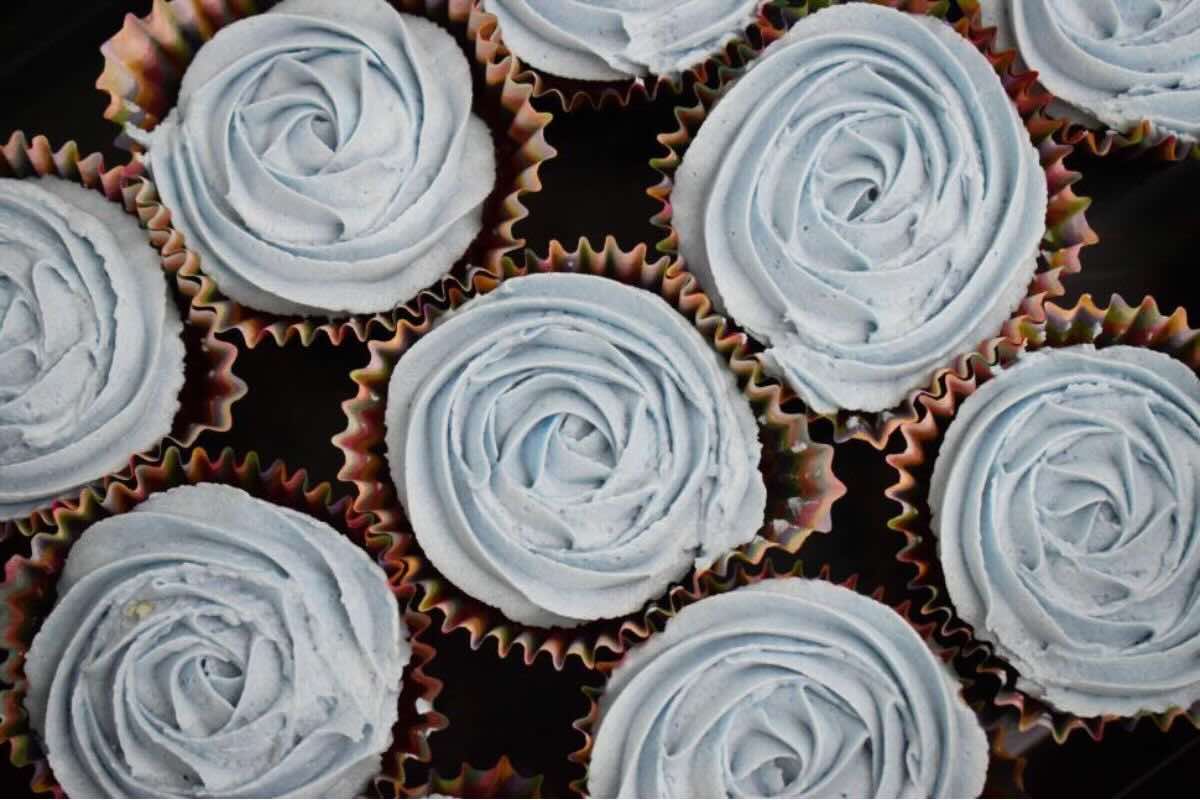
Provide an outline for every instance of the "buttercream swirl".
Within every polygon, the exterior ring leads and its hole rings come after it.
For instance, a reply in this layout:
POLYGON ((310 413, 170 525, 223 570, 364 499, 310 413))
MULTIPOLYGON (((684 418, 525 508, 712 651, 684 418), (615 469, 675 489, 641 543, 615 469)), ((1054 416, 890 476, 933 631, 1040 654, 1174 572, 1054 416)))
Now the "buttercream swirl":
POLYGON ((720 51, 753 21, 763 0, 485 0, 483 7, 497 17, 506 45, 522 60, 549 73, 572 79, 608 81, 646 76, 678 74, 720 51))
POLYGON ((1143 348, 1078 346, 1026 355, 963 402, 949 428, 935 465, 930 491, 930 503, 948 590, 957 612, 1019 672, 1019 686, 1066 711, 1086 716, 1159 711, 1200 700, 1200 520, 1196 477, 1200 472, 1200 380, 1181 362, 1143 348))
POLYGON ((600 700, 600 714, 588 776, 590 795, 601 797, 975 797, 983 788, 989 747, 982 728, 958 693, 958 685, 915 632, 898 614, 877 601, 826 582, 793 578, 767 581, 708 598, 683 609, 662 632, 632 651, 613 673, 600 700))
POLYGON ((71 550, 58 585, 59 600, 35 638, 26 663, 29 720, 44 740, 54 774, 72 797, 208 797, 355 796, 378 770, 397 717, 401 674, 410 652, 393 594, 381 569, 363 552, 323 522, 225 486, 199 483, 152 496, 132 511, 95 523, 71 550))
POLYGON ((268 312, 311 315, 383 311, 402 303, 442 275, 466 250, 482 227, 482 206, 495 180, 495 154, 489 130, 471 111, 472 81, 468 64, 453 37, 428 20, 397 12, 382 0, 337 3, 326 0, 286 0, 269 11, 229 24, 200 49, 184 75, 177 105, 157 129, 139 136, 148 148, 149 165, 165 204, 223 293, 248 306, 268 312))
POLYGON ((788 381, 813 409, 825 413, 840 409, 877 411, 893 406, 938 368, 997 332, 1026 293, 1045 226, 1046 190, 1038 154, 994 70, 973 45, 940 20, 858 3, 826 9, 805 18, 763 53, 718 101, 684 155, 671 199, 682 252, 688 264, 731 316, 770 346, 763 357, 767 369, 788 381))
POLYGON ((760 449, 754 417, 734 378, 695 329, 656 295, 593 275, 542 274, 508 280, 494 292, 471 301, 420 339, 400 361, 389 383, 386 418, 388 455, 392 474, 420 544, 436 567, 457 585, 518 621, 536 625, 569 625, 633 612, 694 566, 706 567, 720 554, 752 539, 763 523, 766 493, 759 467, 760 449))
POLYGON ((1039 79, 1074 119, 1092 126, 1102 124, 1124 133, 1145 119, 1151 122, 1151 140, 1157 141, 1172 133, 1191 143, 1200 142, 1200 3, 1196 0, 986 0, 982 5, 985 23, 998 27, 998 43, 1003 47, 1016 48, 1022 60, 1038 73, 1039 79))
POLYGON ((23 516, 122 466, 133 454, 149 449, 170 432, 184 378, 184 351, 181 321, 155 253, 135 219, 96 192, 58 178, 0 179, 0 520, 23 516))

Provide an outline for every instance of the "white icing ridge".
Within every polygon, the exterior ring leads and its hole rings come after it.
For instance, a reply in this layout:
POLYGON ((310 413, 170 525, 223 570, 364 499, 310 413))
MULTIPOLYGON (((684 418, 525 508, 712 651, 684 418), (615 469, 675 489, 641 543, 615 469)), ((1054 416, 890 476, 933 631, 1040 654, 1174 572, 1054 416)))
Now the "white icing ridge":
POLYGON ((959 693, 959 685, 911 626, 893 610, 873 599, 823 581, 792 578, 766 581, 707 598, 681 610, 660 633, 632 650, 613 672, 603 693, 588 776, 589 794, 594 797, 977 797, 983 789, 988 763, 988 738, 959 693))
POLYGON ((755 19, 763 0, 485 0, 483 8, 497 17, 505 44, 521 60, 548 73, 575 80, 614 81, 650 75, 677 75, 721 51, 731 41, 739 37, 755 19))
POLYGON ((51 767, 66 793, 73 797, 355 797, 380 768, 380 756, 391 744, 403 669, 410 656, 408 636, 384 572, 363 551, 326 524, 304 514, 254 498, 237 488, 199 483, 154 495, 131 511, 95 523, 71 550, 58 585, 59 600, 34 639, 25 667, 30 682, 26 705, 32 726, 45 743, 51 767))
POLYGON ((1045 228, 1046 179, 1025 127, 988 60, 944 21, 859 3, 824 9, 803 19, 762 53, 718 101, 683 156, 671 198, 682 256, 720 307, 769 347, 763 358, 767 370, 787 381, 812 409, 825 414, 841 409, 879 411, 898 405, 908 392, 926 385, 932 373, 995 334, 1026 295, 1045 228))
POLYGON ((147 145, 149 166, 165 205, 223 293, 249 307, 273 313, 322 316, 385 311, 405 302, 452 268, 482 228, 484 202, 496 180, 495 156, 491 133, 473 113, 471 69, 453 37, 430 21, 396 11, 384 1, 285 0, 265 13, 247 17, 224 28, 202 47, 185 73, 177 105, 162 123, 148 134, 131 132, 147 145))
POLYGON ((527 625, 570 625, 632 613, 695 567, 704 568, 720 555, 752 539, 763 524, 767 491, 758 468, 761 450, 754 416, 734 377, 701 335, 658 295, 597 276, 556 273, 513 278, 443 319, 400 359, 390 380, 385 421, 387 453, 393 479, 420 544, 436 568, 463 590, 527 625))
POLYGON ((184 349, 181 320, 157 256, 135 218, 96 192, 60 178, 0 179, 0 520, 23 517, 124 466, 131 456, 150 449, 170 433, 184 379, 184 349))
POLYGON ((1151 124, 1150 141, 1152 145, 1173 134, 1189 146, 1200 142, 1200 0, 984 0, 981 5, 984 24, 997 27, 997 44, 1003 49, 1016 49, 1024 65, 1037 71, 1040 82, 1056 97, 1055 108, 1076 121, 1093 128, 1104 126, 1125 133, 1147 119, 1151 124))
POLYGON ((948 430, 934 466, 929 497, 947 587, 956 611, 1019 672, 1019 687, 1062 710, 1083 716, 1159 712, 1200 701, 1200 498, 1195 477, 1200 473, 1200 381, 1184 363, 1145 348, 1076 346, 1027 354, 964 400, 948 430))

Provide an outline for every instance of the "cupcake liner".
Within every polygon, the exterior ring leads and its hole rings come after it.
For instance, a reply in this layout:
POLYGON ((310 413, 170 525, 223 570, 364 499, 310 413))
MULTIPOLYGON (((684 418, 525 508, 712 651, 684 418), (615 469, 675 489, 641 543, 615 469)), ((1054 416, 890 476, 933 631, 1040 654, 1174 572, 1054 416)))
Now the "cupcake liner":
POLYGON ((988 348, 961 363, 961 369, 945 369, 938 374, 931 389, 915 397, 916 417, 899 428, 905 449, 886 458, 897 473, 896 482, 886 490, 886 496, 900 504, 901 511, 888 525, 907 540, 896 559, 912 571, 908 586, 920 604, 921 613, 936 621, 936 639, 957 652, 955 665, 969 681, 968 699, 988 721, 1024 732, 1039 727, 1048 731, 1059 744, 1077 729, 1099 741, 1107 725, 1120 720, 1129 726, 1148 718, 1165 731, 1177 718, 1184 717, 1200 727, 1200 704, 1159 714, 1143 714, 1128 718, 1106 716, 1083 718, 1054 708, 1016 688, 1016 672, 994 652, 992 644, 976 639, 970 626, 955 614, 937 555, 936 538, 931 530, 927 497, 929 479, 938 446, 959 405, 996 372, 1014 362, 1025 351, 1084 344, 1102 347, 1121 344, 1148 348, 1169 354, 1200 373, 1200 330, 1189 328, 1183 308, 1165 316, 1149 296, 1134 308, 1115 294, 1106 308, 1098 306, 1085 294, 1073 308, 1063 308, 1048 302, 1043 320, 1022 322, 1022 343, 996 339, 988 348))
MULTIPOLYGON (((1099 240, 1084 217, 1091 198, 1077 196, 1072 188, 1082 175, 1067 168, 1065 162, 1075 147, 1055 137, 1061 126, 1044 115, 1050 96, 1032 90, 1036 75, 1016 69, 1012 53, 995 53, 991 45, 995 31, 981 29, 965 18, 954 23, 955 30, 968 39, 990 60, 1020 115, 1038 152, 1047 181, 1048 198, 1046 231, 1041 244, 1037 270, 1022 304, 998 334, 1017 340, 1023 321, 1040 319, 1043 300, 1065 294, 1061 277, 1081 271, 1080 249, 1099 240)), ((679 235, 673 223, 672 195, 675 174, 693 138, 721 95, 744 73, 749 63, 805 15, 838 2, 814 1, 789 7, 785 13, 764 15, 759 29, 738 45, 737 57, 720 66, 716 83, 697 85, 697 102, 675 107, 676 128, 657 137, 665 152, 649 164, 662 177, 646 192, 663 206, 650 222, 665 232, 655 249, 674 258, 679 258, 679 235)), ((845 411, 826 415, 810 413, 811 420, 826 419, 833 427, 835 442, 859 439, 882 451, 897 428, 917 415, 912 403, 921 390, 915 390, 896 408, 876 413, 845 411)), ((946 0, 872 0, 878 4, 917 14, 945 15, 949 5, 946 0)), ((959 365, 971 354, 963 354, 954 361, 959 365)), ((753 343, 754 352, 762 352, 762 345, 753 343)))
POLYGON ((422 787, 422 796, 437 796, 463 798, 542 798, 542 775, 525 777, 517 771, 507 756, 502 756, 494 766, 482 770, 465 763, 456 776, 443 776, 434 771, 428 783, 422 787))
MULTIPOLYGON (((921 619, 908 599, 896 604, 887 602, 882 587, 870 592, 864 591, 857 575, 836 581, 828 566, 821 567, 815 574, 793 555, 778 553, 778 558, 756 561, 742 560, 721 574, 711 572, 696 577, 688 587, 679 587, 655 607, 651 625, 639 636, 638 643, 663 630, 684 607, 707 598, 770 579, 797 577, 807 577, 834 582, 888 605, 910 624, 943 662, 952 664, 957 655, 953 645, 947 646, 935 638, 933 621, 921 619)), ((583 770, 583 775, 569 785, 580 797, 588 797, 587 776, 600 709, 599 703, 604 690, 602 686, 583 686, 582 691, 588 701, 588 711, 572 725, 584 743, 568 758, 583 770)), ((1022 785, 1023 760, 1009 755, 1004 746, 1005 736, 1003 729, 988 729, 991 754, 987 784, 994 794, 1013 796, 1022 785)), ((623 660, 624 652, 612 659, 597 664, 596 668, 607 677, 623 660)))
MULTIPOLYGON (((159 460, 140 460, 127 476, 112 479, 102 491, 88 488, 77 499, 55 507, 52 520, 38 523, 31 532, 28 554, 10 557, 0 589, 0 647, 5 655, 0 673, 4 686, 0 696, 0 747, 7 745, 9 759, 15 768, 32 768, 31 789, 36 794, 64 795, 29 725, 23 703, 28 686, 23 666, 30 644, 55 601, 58 576, 73 544, 96 521, 128 511, 153 493, 181 485, 212 482, 238 487, 258 498, 299 510, 327 523, 370 552, 388 576, 397 595, 403 596, 409 565, 404 537, 383 535, 371 529, 371 517, 354 511, 347 498, 335 499, 330 483, 311 484, 304 470, 291 472, 279 461, 264 469, 253 451, 240 460, 226 448, 215 461, 200 447, 187 454, 172 446, 159 460)), ((413 635, 413 656, 404 673, 404 685, 400 700, 401 715, 395 727, 393 744, 384 756, 381 774, 374 779, 372 789, 384 797, 405 795, 405 770, 408 760, 429 761, 428 734, 445 726, 445 718, 432 708, 442 684, 424 671, 434 656, 433 649, 416 638, 430 623, 429 618, 408 608, 403 615, 413 635)))
MULTIPOLYGON (((185 383, 179 397, 180 407, 165 443, 189 448, 204 431, 225 432, 232 428, 232 405, 246 394, 247 386, 232 372, 237 353, 235 345, 219 340, 212 314, 204 309, 183 306, 181 310, 185 348, 185 383)), ((150 243, 167 259, 164 241, 155 236, 149 220, 139 213, 142 207, 139 199, 147 188, 136 170, 127 166, 107 168, 100 153, 82 156, 73 140, 55 151, 44 135, 28 140, 23 132, 17 130, 0 149, 0 176, 17 178, 57 176, 97 191, 138 219, 141 226, 149 231, 150 243)), ((37 525, 50 523, 57 502, 49 508, 40 510, 23 519, 0 523, 0 541, 16 530, 28 536, 37 525)), ((140 456, 139 460, 156 460, 163 450, 161 446, 140 456)), ((181 239, 175 245, 177 255, 191 257, 181 239)), ((103 487, 117 475, 95 480, 94 485, 103 487)), ((129 476, 127 469, 118 476, 129 476)))
MULTIPOLYGON (((423 306, 414 306, 398 325, 392 340, 369 342, 370 364, 351 374, 358 387, 357 396, 343 404, 349 427, 333 439, 346 458, 338 477, 357 486, 356 510, 377 514, 381 531, 411 531, 388 474, 384 452, 384 421, 389 381, 396 363, 417 338, 430 330, 438 316, 518 275, 542 272, 577 272, 604 276, 657 293, 692 322, 729 365, 764 429, 762 470, 767 488, 767 522, 753 541, 719 558, 708 572, 722 574, 732 562, 760 563, 771 551, 797 552, 811 533, 831 529, 830 509, 846 489, 832 473, 832 447, 810 442, 804 417, 789 410, 794 400, 785 388, 764 376, 759 363, 748 354, 748 339, 715 313, 693 276, 665 257, 648 263, 644 246, 623 252, 611 237, 599 251, 584 240, 570 253, 553 241, 545 258, 529 252, 523 268, 506 259, 503 276, 480 269, 439 298, 428 296, 423 306)), ((509 621, 497 610, 467 596, 447 581, 423 558, 409 577, 417 589, 412 602, 423 613, 437 612, 443 632, 468 630, 472 650, 493 639, 502 658, 517 648, 528 665, 544 652, 559 669, 572 655, 591 668, 605 651, 619 653, 651 628, 656 606, 617 620, 603 620, 573 629, 530 627, 509 621)))
MULTIPOLYGON (((1064 117, 1055 116, 1051 107, 1044 110, 1046 118, 1058 128, 1057 137, 1065 143, 1082 149, 1096 157, 1146 157, 1165 162, 1175 162, 1191 159, 1200 159, 1200 141, 1189 145, 1172 133, 1156 140, 1152 135, 1153 124, 1148 120, 1143 120, 1129 129, 1121 131, 1105 127, 1094 128, 1064 117)), ((983 26, 981 19, 982 12, 980 0, 958 0, 958 6, 971 25, 987 36, 989 44, 994 41, 996 28, 983 26)), ((1019 57, 1016 50, 1008 50, 998 54, 1015 59, 1019 57)), ((1038 84, 1037 90, 1052 100, 1054 96, 1038 84)))
MULTIPOLYGON (((151 130, 165 117, 175 102, 184 73, 199 47, 224 26, 270 7, 274 2, 183 0, 155 0, 151 12, 143 18, 128 14, 122 29, 100 47, 106 63, 96 85, 111 97, 104 117, 119 125, 151 130)), ((557 154, 544 137, 552 115, 536 111, 531 103, 532 88, 489 70, 481 55, 473 66, 476 83, 473 111, 489 123, 497 149, 497 181, 484 206, 484 228, 445 278, 425 291, 437 294, 445 290, 439 285, 463 276, 471 263, 497 268, 505 256, 525 244, 513 228, 528 215, 522 197, 541 190, 540 165, 557 154)), ((306 346, 321 335, 337 346, 346 338, 365 341, 375 335, 390 335, 397 327, 397 310, 329 319, 271 314, 246 307, 225 296, 204 270, 198 254, 185 250, 181 233, 172 227, 170 210, 163 205, 136 145, 123 133, 117 143, 134 151, 134 161, 128 168, 144 186, 138 198, 138 212, 161 245, 165 261, 192 307, 211 314, 217 332, 236 331, 251 349, 269 337, 280 345, 294 339, 306 346)), ((481 49, 468 0, 391 0, 395 7, 445 25, 462 45, 474 40, 477 53, 481 49)))

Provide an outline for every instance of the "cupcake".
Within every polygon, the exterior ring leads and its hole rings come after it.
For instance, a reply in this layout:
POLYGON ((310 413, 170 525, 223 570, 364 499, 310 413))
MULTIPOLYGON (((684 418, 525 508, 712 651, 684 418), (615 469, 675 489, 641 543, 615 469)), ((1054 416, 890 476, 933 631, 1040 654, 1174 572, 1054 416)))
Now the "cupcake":
POLYGON ((517 58, 546 73, 568 79, 588 81, 625 81, 648 76, 675 76, 705 61, 739 36, 755 19, 764 0, 579 0, 482 0, 482 9, 496 17, 506 45, 517 58))
POLYGON ((135 218, 100 193, 57 177, 0 178, 0 520, 20 519, 125 466, 132 456, 155 446, 171 432, 184 382, 185 349, 181 319, 157 256, 135 218))
POLYGON ((385 424, 388 461, 396 488, 423 551, 449 581, 518 622, 539 626, 567 626, 632 613, 688 572, 751 540, 763 525, 767 490, 758 468, 761 452, 756 421, 733 376, 692 326, 655 294, 592 275, 548 274, 512 278, 443 319, 409 349, 389 379, 385 424))
POLYGON ((386 574, 363 552, 325 522, 227 486, 201 482, 152 495, 130 511, 96 522, 70 551, 57 584, 57 601, 33 640, 23 667, 29 686, 24 705, 63 791, 72 796, 144 797, 165 796, 201 797, 354 796, 379 771, 381 756, 391 745, 403 670, 411 651, 386 574))
POLYGON ((1186 708, 1200 699, 1200 614, 1195 603, 1195 585, 1200 572, 1200 532, 1195 477, 1200 471, 1200 380, 1183 362, 1145 348, 1120 345, 1099 349, 1083 344, 1025 354, 962 401, 944 436, 929 485, 929 505, 948 596, 958 615, 1016 671, 1019 690, 1077 716, 1124 716, 1186 708))
POLYGON ((997 45, 1016 50, 1021 60, 1038 74, 1038 80, 1056 97, 1055 112, 1090 129, 1105 128, 1127 135, 1146 125, 1145 144, 1153 145, 1173 137, 1188 149, 1200 145, 1200 4, 1194 0, 1127 0, 1099 3, 1090 0, 978 0, 984 24, 997 27, 997 45))
POLYGON ((982 790, 988 763, 988 741, 977 719, 959 695, 958 685, 918 634, 900 615, 877 601, 825 581, 792 578, 764 581, 701 600, 677 613, 663 631, 630 652, 614 669, 601 695, 587 779, 588 794, 597 797, 836 797, 976 797, 982 790))
POLYGON ((1047 178, 1023 121, 988 59, 967 39, 941 20, 858 3, 828 8, 804 17, 753 61, 736 81, 724 89, 683 155, 668 202, 681 254, 721 309, 768 346, 762 357, 765 369, 789 383, 812 409, 826 415, 842 409, 876 413, 896 406, 913 390, 925 386, 935 370, 998 332, 1026 296, 1046 228, 1047 178))
POLYGON ((449 270, 482 230, 484 204, 496 180, 496 157, 488 126, 472 113, 472 82, 469 65, 453 37, 429 20, 397 12, 384 1, 285 0, 266 12, 225 25, 188 63, 174 108, 151 132, 129 131, 147 151, 145 158, 163 202, 223 293, 247 307, 276 314, 326 316, 385 311, 405 302, 449 270))

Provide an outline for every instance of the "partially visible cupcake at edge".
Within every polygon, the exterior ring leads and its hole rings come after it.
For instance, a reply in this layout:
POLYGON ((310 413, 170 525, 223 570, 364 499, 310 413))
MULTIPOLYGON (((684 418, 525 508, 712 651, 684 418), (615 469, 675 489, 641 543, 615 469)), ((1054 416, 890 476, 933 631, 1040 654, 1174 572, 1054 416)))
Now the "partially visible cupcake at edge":
POLYGON ((496 16, 505 45, 522 61, 553 76, 586 81, 621 81, 650 76, 674 76, 719 53, 726 44, 740 36, 755 19, 764 0, 483 0, 482 8, 496 16))
POLYGON ((828 8, 805 17, 768 48, 723 92, 684 154, 670 199, 681 255, 725 313, 768 346, 762 358, 767 371, 787 381, 812 409, 825 414, 843 409, 876 412, 898 405, 908 393, 927 384, 936 370, 996 334, 1028 293, 1045 228, 1046 182, 1038 154, 1015 107, 987 58, 943 20, 856 2, 828 8))
POLYGON ((1124 134, 1148 120, 1151 145, 1173 135, 1189 146, 1200 144, 1200 0, 980 0, 983 23, 997 28, 997 45, 1015 50, 1025 66, 1037 71, 1039 80, 1055 97, 1055 111, 1090 128, 1108 128, 1124 134))
POLYGON ((949 598, 959 615, 1016 670, 1019 688, 1063 711, 1084 717, 1162 712, 1200 702, 1200 498, 1195 477, 1200 473, 1200 379, 1183 362, 1143 347, 1079 345, 1027 354, 962 401, 939 449, 929 489, 929 505, 949 598))
POLYGON ((483 205, 495 182, 496 158, 490 130, 473 112, 470 66, 454 38, 429 20, 398 12, 383 0, 285 0, 266 12, 231 23, 202 46, 185 72, 176 107, 149 133, 129 130, 147 149, 146 161, 166 207, 222 293, 250 308, 278 314, 324 316, 379 312, 401 305, 448 271, 465 253, 483 227, 483 205))
POLYGON ((304 514, 251 497, 238 488, 199 483, 153 495, 132 510, 95 523, 70 551, 57 586, 58 601, 34 638, 23 668, 29 681, 25 707, 62 790, 71 797, 356 797, 380 768, 381 756, 391 744, 403 669, 410 656, 408 636, 385 574, 368 556, 330 526, 304 514))
POLYGON ((960 695, 959 684, 905 619, 882 603, 825 581, 790 578, 764 581, 698 601, 669 620, 664 630, 629 652, 613 671, 601 695, 587 778, 588 794, 597 797, 977 797, 983 789, 988 762, 988 741, 978 721, 960 695))
POLYGON ((97 192, 60 178, 0 179, 0 521, 23 517, 126 465, 130 457, 153 447, 170 433, 184 382, 184 348, 181 319, 159 259, 135 218, 97 192))
POLYGON ((751 540, 763 525, 766 499, 757 422, 735 378, 697 330, 658 295, 597 276, 555 273, 513 278, 442 319, 401 357, 389 382, 385 423, 387 456, 397 491, 422 548, 436 568, 464 591, 519 622, 540 626, 572 626, 634 612, 688 572, 751 540))

